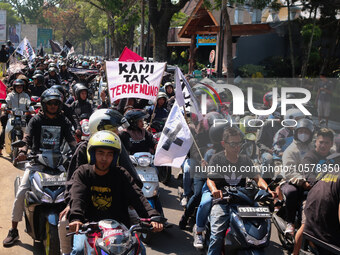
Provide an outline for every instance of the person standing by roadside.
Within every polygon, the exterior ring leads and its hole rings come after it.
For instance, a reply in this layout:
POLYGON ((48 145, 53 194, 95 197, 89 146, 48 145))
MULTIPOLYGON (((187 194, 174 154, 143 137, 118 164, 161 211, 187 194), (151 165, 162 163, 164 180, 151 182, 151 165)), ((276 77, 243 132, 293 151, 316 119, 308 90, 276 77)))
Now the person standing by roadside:
POLYGON ((318 86, 318 90, 316 98, 316 104, 318 112, 318 119, 320 124, 321 120, 321 119, 325 119, 326 123, 326 127, 328 127, 328 120, 330 115, 331 105, 332 92, 333 88, 332 84, 329 82, 324 74, 320 74, 320 82, 318 86))
POLYGON ((9 54, 7 50, 6 49, 6 45, 2 45, 1 47, 0 54, 0 64, 3 78, 6 74, 6 64, 9 58, 9 54))

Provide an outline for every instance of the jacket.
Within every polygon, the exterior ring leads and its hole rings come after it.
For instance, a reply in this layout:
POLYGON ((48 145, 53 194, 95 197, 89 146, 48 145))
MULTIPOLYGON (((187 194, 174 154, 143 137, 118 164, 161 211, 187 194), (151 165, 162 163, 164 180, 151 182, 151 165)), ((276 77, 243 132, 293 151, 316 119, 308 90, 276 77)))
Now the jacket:
POLYGON ((34 110, 33 107, 30 107, 31 101, 29 96, 27 93, 23 92, 19 94, 14 91, 13 91, 7 95, 6 100, 7 107, 12 109, 16 109, 23 110, 23 111, 28 110, 32 111, 34 110))

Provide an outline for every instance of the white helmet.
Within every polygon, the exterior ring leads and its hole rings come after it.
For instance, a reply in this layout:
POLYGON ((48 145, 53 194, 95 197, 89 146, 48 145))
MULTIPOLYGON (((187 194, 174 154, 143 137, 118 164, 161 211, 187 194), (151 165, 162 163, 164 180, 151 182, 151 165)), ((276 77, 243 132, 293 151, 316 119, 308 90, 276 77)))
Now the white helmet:
POLYGON ((92 135, 98 131, 102 130, 106 130, 111 128, 114 127, 119 128, 117 127, 122 126, 125 128, 129 126, 129 124, 125 117, 119 112, 115 110, 111 109, 99 109, 92 114, 89 119, 89 127, 90 135, 92 135))

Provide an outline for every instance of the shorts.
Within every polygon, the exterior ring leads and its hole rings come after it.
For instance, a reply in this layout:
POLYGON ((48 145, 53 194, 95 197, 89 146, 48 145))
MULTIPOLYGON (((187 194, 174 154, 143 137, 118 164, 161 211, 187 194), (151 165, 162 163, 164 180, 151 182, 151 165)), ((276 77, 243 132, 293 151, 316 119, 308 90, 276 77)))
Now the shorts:
POLYGON ((318 116, 321 117, 329 117, 330 115, 330 101, 320 101, 319 99, 318 104, 318 109, 317 107, 318 112, 318 116))

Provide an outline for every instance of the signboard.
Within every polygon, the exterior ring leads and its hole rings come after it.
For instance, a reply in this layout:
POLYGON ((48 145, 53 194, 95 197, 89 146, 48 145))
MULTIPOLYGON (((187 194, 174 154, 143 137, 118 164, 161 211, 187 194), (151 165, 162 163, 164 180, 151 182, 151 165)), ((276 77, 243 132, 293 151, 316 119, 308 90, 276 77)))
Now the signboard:
POLYGON ((6 14, 7 16, 6 10, 0 10, 0 41, 1 43, 5 43, 6 41, 6 14))
POLYGON ((106 68, 109 91, 110 98, 112 103, 117 99, 128 98, 141 98, 149 100, 155 101, 158 94, 160 83, 161 83, 166 63, 157 63, 135 62, 129 62, 107 61, 106 64, 106 68))
POLYGON ((212 64, 214 62, 215 56, 215 50, 212 50, 210 53, 209 58, 209 62, 212 64))
POLYGON ((196 40, 197 40, 196 47, 203 46, 216 46, 217 40, 217 36, 203 36, 197 35, 196 40))
POLYGON ((21 24, 21 38, 25 38, 26 37, 29 41, 31 45, 34 49, 37 49, 37 32, 38 28, 37 25, 33 24, 21 24))
POLYGON ((38 28, 37 44, 37 48, 41 49, 40 48, 41 46, 46 49, 46 48, 50 48, 49 40, 52 40, 52 35, 53 31, 52 29, 48 29, 38 28))
POLYGON ((21 23, 14 25, 9 25, 8 28, 8 40, 10 40, 14 46, 15 47, 17 47, 21 41, 21 23))

